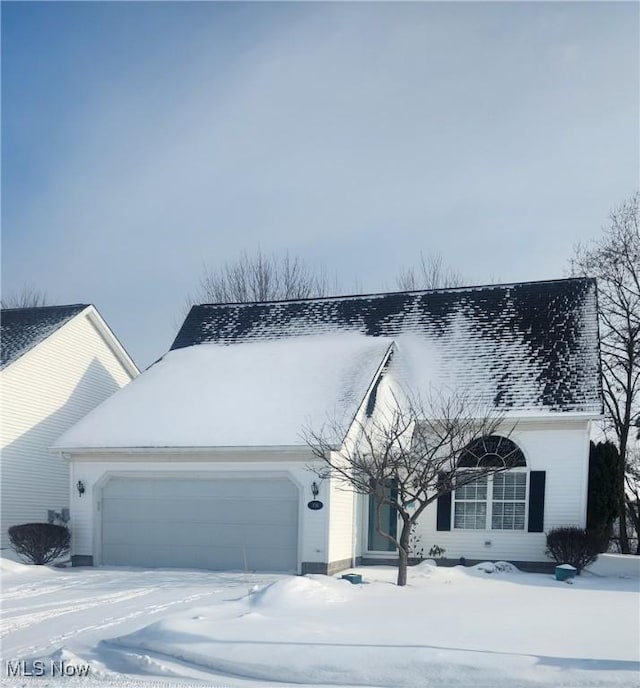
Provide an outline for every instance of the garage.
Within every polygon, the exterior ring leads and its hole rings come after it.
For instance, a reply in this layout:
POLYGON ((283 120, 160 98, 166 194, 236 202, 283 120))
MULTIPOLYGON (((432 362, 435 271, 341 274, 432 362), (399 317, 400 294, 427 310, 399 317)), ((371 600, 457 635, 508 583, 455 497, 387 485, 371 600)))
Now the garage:
POLYGON ((297 545, 298 539, 298 488, 287 478, 204 478, 162 477, 154 478, 112 477, 102 489, 102 562, 106 565, 185 568, 202 568, 218 570, 277 571, 296 572, 298 567, 297 545))

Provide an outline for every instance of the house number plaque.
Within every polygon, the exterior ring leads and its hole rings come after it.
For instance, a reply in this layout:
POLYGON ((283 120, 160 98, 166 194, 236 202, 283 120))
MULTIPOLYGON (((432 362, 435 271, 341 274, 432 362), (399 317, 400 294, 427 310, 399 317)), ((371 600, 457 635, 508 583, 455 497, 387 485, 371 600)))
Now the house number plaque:
POLYGON ((307 503, 307 505, 310 510, 319 510, 323 508, 323 502, 322 502, 318 500, 313 500, 307 503))

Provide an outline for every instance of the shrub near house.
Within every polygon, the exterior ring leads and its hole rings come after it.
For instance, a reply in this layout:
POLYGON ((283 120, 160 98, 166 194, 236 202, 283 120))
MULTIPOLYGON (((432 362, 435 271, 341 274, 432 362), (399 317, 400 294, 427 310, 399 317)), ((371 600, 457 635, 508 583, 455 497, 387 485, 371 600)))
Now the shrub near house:
POLYGON ((8 530, 9 537, 13 550, 25 560, 37 565, 43 565, 53 562, 69 551, 71 538, 69 530, 64 526, 47 523, 35 523, 11 526, 8 530))
POLYGON ((569 564, 576 568, 579 574, 581 570, 595 561, 601 550, 599 536, 584 529, 573 527, 562 527, 550 531, 547 536, 547 553, 557 564, 569 564))

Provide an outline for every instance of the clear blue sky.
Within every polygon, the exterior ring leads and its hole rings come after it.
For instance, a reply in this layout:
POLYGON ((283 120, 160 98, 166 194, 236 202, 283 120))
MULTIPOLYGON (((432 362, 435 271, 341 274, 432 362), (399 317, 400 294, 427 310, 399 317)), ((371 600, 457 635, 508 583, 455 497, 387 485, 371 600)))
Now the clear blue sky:
POLYGON ((167 350, 180 323, 186 294, 195 290, 205 262, 212 267, 234 259, 243 249, 293 253, 336 274, 345 291, 393 289, 397 272, 413 263, 420 250, 439 254, 473 281, 546 279, 564 276, 574 243, 597 237, 610 209, 639 187, 639 7, 637 3, 36 3, 2 3, 2 283, 5 294, 33 283, 57 303, 94 302, 139 364, 145 366, 167 350))

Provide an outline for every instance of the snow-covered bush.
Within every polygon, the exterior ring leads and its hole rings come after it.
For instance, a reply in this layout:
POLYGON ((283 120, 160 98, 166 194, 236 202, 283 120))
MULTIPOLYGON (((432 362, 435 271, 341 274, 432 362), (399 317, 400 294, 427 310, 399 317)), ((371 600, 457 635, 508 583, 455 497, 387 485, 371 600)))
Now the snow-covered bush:
POLYGON ((559 527, 548 532, 546 539, 546 554, 558 564, 569 564, 575 567, 579 573, 585 567, 594 562, 600 552, 600 540, 597 535, 577 527, 559 527))
POLYGON ((474 570, 489 574, 502 573, 506 573, 511 574, 518 573, 518 568, 509 562, 503 561, 498 561, 494 562, 482 562, 472 567, 474 570))
POLYGON ((37 565, 42 565, 52 562, 70 550, 70 532, 67 527, 48 523, 32 523, 12 526, 8 529, 8 533, 11 545, 15 552, 25 560, 37 565))

